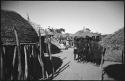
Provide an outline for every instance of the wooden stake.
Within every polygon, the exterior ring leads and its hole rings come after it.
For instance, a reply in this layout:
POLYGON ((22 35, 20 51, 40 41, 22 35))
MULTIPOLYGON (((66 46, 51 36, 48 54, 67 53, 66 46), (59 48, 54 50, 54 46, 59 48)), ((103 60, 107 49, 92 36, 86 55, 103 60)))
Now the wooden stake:
POLYGON ((52 77, 53 79, 54 71, 54 66, 52 61, 51 48, 51 36, 50 39, 47 31, 45 31, 47 40, 47 46, 48 52, 47 50, 50 60, 50 61, 52 65, 52 77))
POLYGON ((42 69, 43 80, 45 78, 44 73, 44 64, 41 57, 42 55, 41 56, 42 52, 42 48, 41 43, 41 38, 40 27, 39 30, 39 43, 40 47, 39 51, 40 49, 40 54, 39 59, 42 69))
POLYGON ((125 64, 125 58, 124 49, 122 49, 122 64, 125 64))
POLYGON ((102 59, 101 57, 101 62, 100 66, 102 71, 101 80, 103 81, 105 72, 104 73, 103 67, 104 61, 104 57, 106 49, 107 48, 103 48, 102 59))
MULTIPOLYGON (((0 79, 3 80, 3 55, 4 51, 5 50, 1 49, 0 62, 1 62, 0 65, 1 63, 0 70, 0 79)), ((2 48, 4 47, 3 45, 2 48)))
POLYGON ((48 38, 48 47, 49 51, 50 61, 52 65, 52 77, 53 79, 54 71, 54 66, 52 60, 51 47, 51 38, 52 37, 48 38))
POLYGON ((28 76, 28 68, 27 57, 26 46, 24 46, 24 50, 25 58, 25 76, 24 74, 25 80, 26 80, 28 76))
POLYGON ((14 32, 16 39, 17 48, 18 52, 18 59, 19 63, 18 68, 19 75, 18 76, 18 80, 21 80, 22 71, 21 66, 21 59, 20 46, 18 36, 17 32, 14 26, 14 32))
POLYGON ((13 68, 15 64, 16 53, 16 49, 17 49, 15 45, 14 51, 13 62, 13 68))

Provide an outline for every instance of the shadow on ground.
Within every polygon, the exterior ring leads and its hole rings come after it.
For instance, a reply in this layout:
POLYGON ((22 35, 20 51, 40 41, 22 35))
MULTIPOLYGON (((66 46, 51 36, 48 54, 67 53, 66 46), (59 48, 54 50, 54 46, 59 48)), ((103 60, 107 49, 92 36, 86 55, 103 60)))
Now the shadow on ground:
MULTIPOLYGON (((59 49, 56 45, 52 44, 51 45, 51 52, 52 54, 56 54, 62 52, 61 49, 59 49)), ((44 53, 47 53, 48 50, 46 50, 47 46, 47 44, 45 42, 43 46, 44 47, 43 50, 44 48, 44 53)))
POLYGON ((59 69, 58 70, 55 74, 53 78, 51 79, 54 79, 56 77, 67 68, 69 67, 69 63, 72 61, 70 61, 67 63, 59 69))
POLYGON ((49 57, 46 57, 44 60, 44 65, 45 63, 44 67, 45 65, 45 70, 47 71, 49 75, 52 73, 52 65, 53 62, 54 70, 55 71, 59 68, 60 68, 63 62, 62 59, 61 59, 57 57, 52 57, 52 63, 51 62, 49 59, 49 57))
POLYGON ((51 52, 52 54, 56 54, 61 52, 61 49, 60 49, 56 46, 53 44, 51 44, 51 52))
POLYGON ((124 71, 125 67, 125 64, 112 64, 114 65, 110 65, 104 68, 105 73, 109 76, 108 77, 115 79, 117 81, 125 81, 125 76, 124 78, 125 73, 124 71))

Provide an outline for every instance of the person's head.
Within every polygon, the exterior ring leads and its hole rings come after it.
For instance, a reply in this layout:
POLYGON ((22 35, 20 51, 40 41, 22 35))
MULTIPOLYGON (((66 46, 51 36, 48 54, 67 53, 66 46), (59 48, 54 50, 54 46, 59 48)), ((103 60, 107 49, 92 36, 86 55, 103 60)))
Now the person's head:
POLYGON ((100 41, 100 36, 96 36, 96 41, 100 41))
POLYGON ((95 41, 95 36, 92 36, 92 40, 95 41))
POLYGON ((92 41, 92 37, 91 38, 90 36, 89 41, 92 41))
POLYGON ((89 36, 87 34, 86 38, 88 42, 89 40, 89 36))

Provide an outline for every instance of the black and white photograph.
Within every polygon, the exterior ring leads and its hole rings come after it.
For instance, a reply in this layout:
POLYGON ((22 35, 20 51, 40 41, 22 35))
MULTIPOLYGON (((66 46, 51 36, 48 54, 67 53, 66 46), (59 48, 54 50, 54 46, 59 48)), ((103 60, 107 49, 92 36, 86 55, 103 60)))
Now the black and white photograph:
POLYGON ((0 63, 0 80, 41 80, 97 80, 104 81, 108 80, 115 81, 125 81, 125 74, 124 70, 125 68, 124 37, 124 1, 1 1, 1 40, 0 63))

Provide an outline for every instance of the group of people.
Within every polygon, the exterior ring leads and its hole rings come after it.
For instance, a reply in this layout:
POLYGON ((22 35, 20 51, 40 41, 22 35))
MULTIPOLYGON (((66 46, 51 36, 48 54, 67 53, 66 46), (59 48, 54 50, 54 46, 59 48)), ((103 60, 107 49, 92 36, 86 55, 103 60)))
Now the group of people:
POLYGON ((81 61, 85 62, 89 62, 96 63, 98 65, 100 65, 102 56, 103 54, 104 56, 106 48, 102 47, 98 42, 101 40, 99 36, 91 36, 93 37, 86 36, 85 38, 83 37, 74 37, 74 60, 77 60, 79 63, 80 61, 83 62, 81 61))

